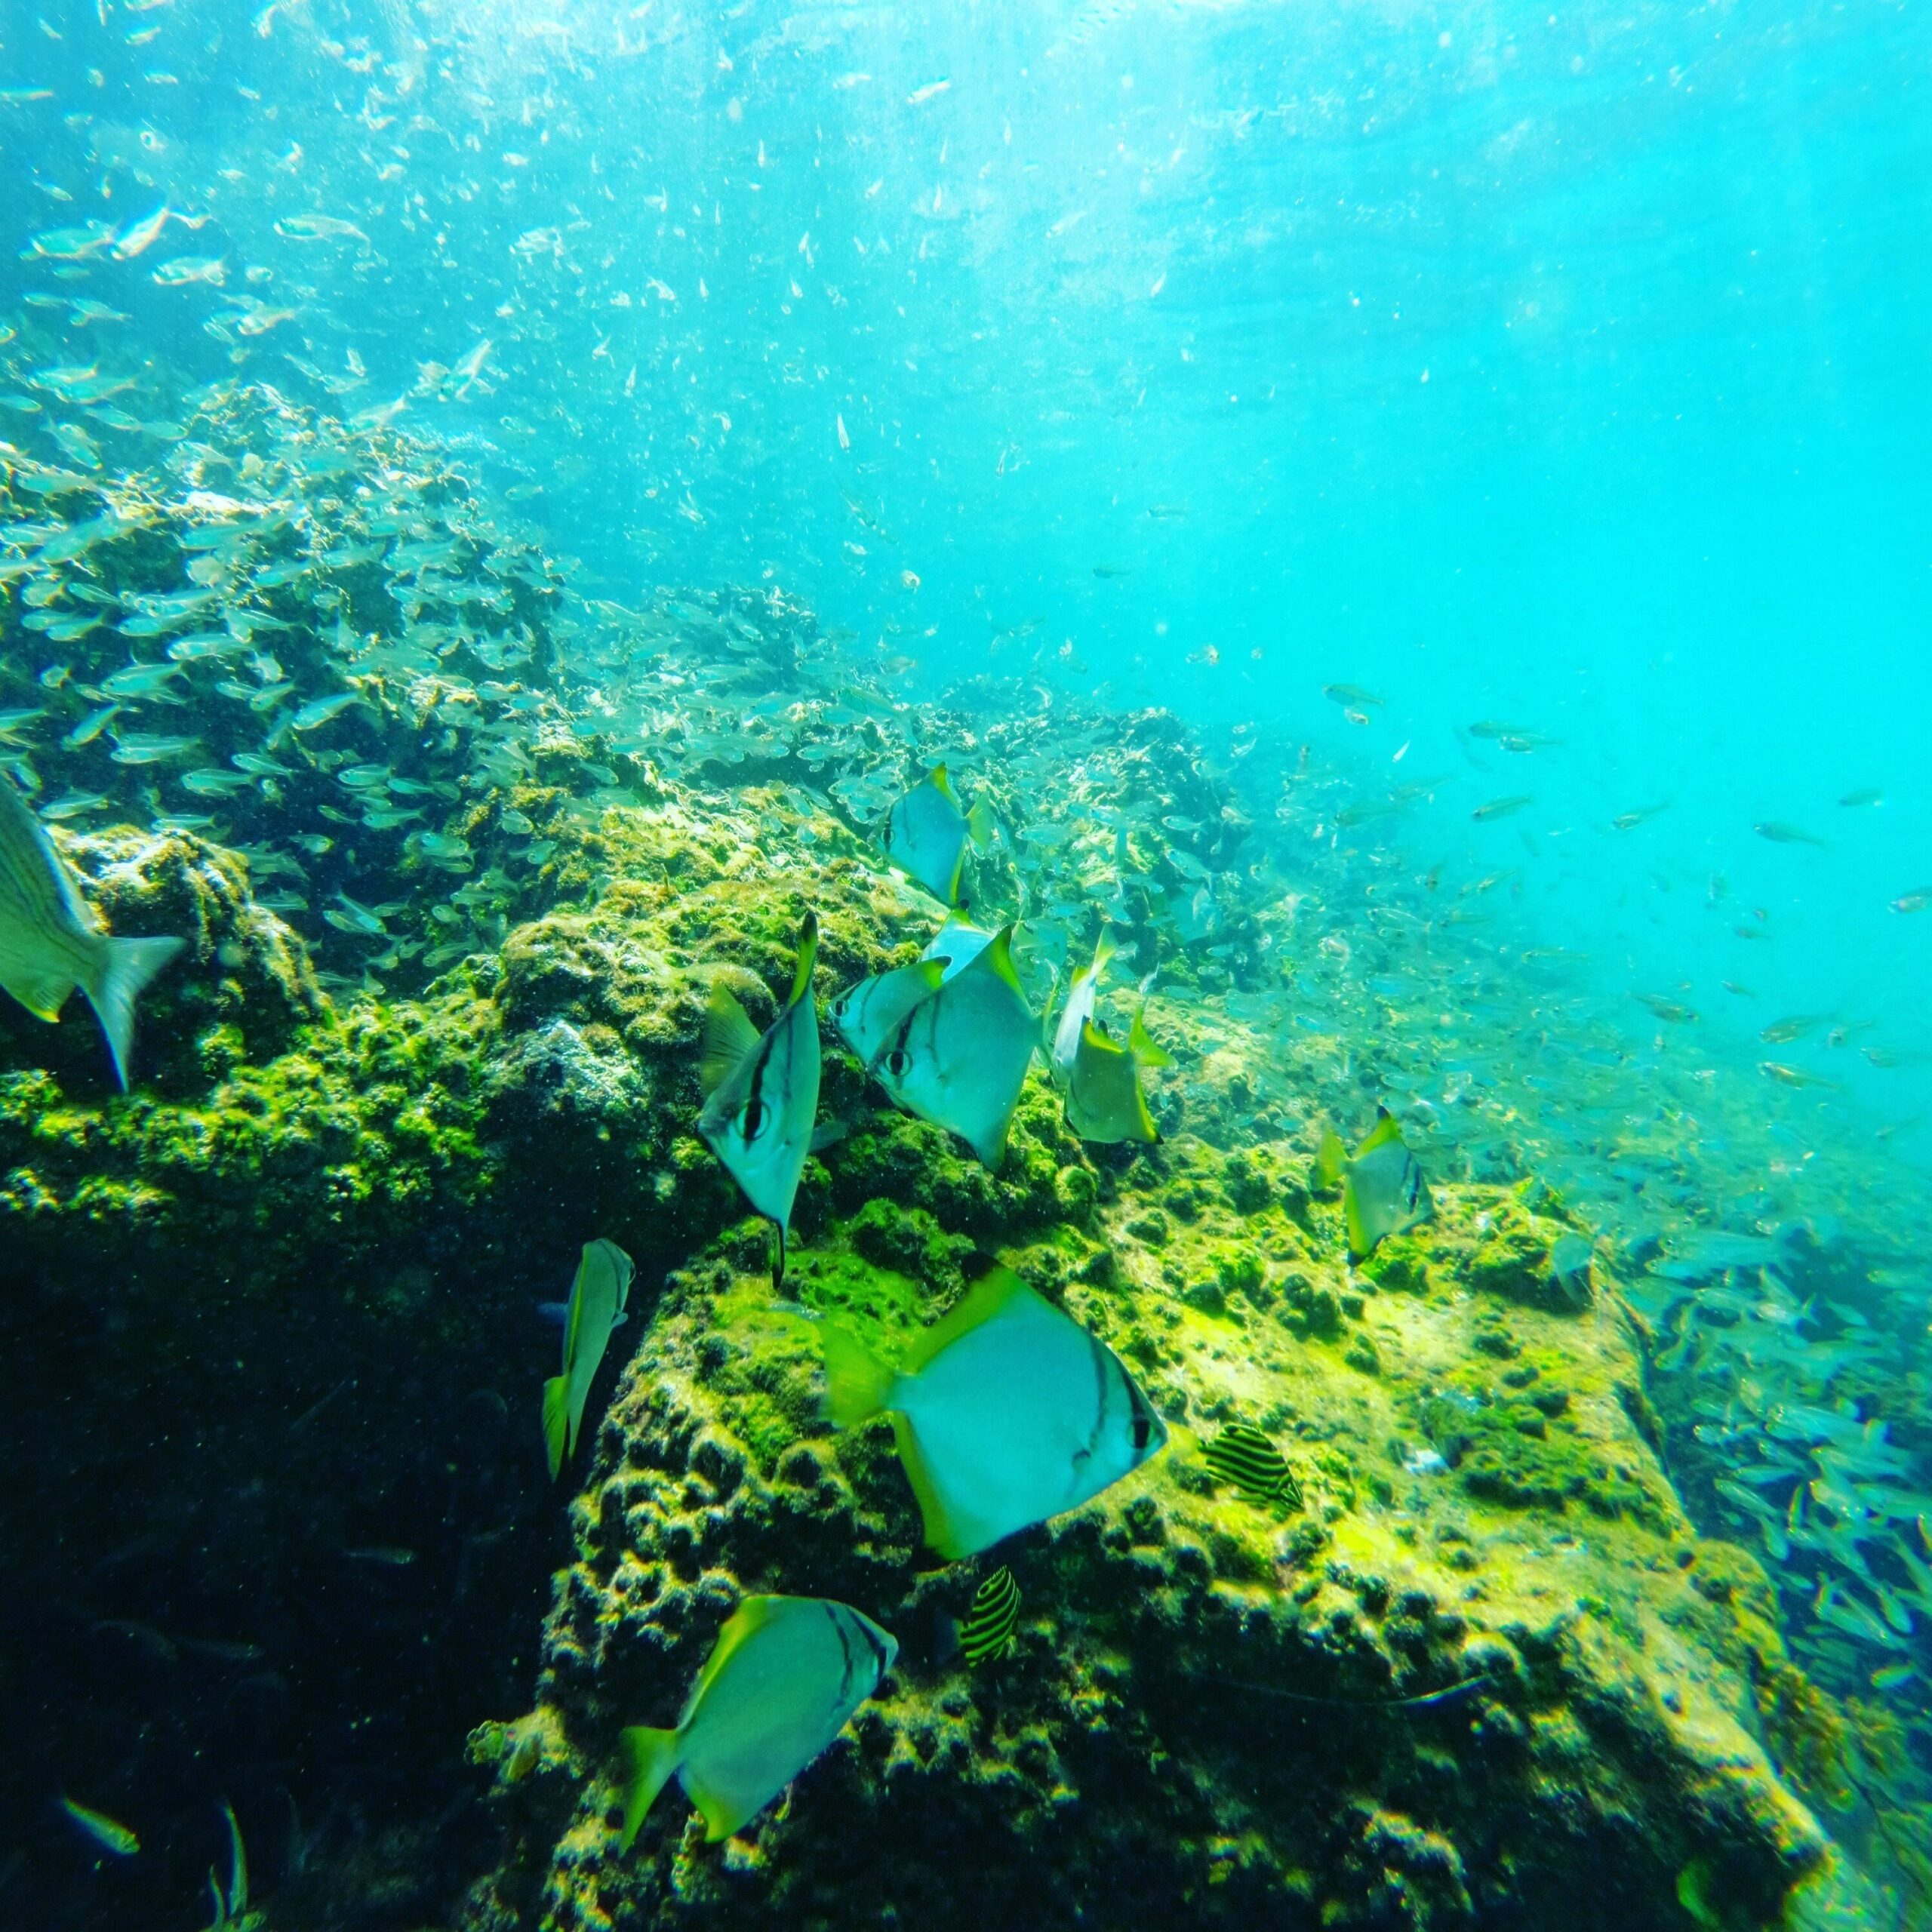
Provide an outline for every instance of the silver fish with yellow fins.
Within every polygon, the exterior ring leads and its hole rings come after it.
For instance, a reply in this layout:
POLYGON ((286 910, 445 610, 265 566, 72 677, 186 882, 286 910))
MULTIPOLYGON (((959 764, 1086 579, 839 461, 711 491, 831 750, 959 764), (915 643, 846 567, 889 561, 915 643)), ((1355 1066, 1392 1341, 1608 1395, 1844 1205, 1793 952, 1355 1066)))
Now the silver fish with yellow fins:
POLYGON ((1376 1125, 1343 1170, 1341 1185, 1350 1263, 1365 1260, 1383 1238, 1421 1224, 1432 1217, 1435 1204, 1420 1167, 1403 1138, 1398 1123, 1386 1107, 1381 1107, 1376 1125))
POLYGON ((983 797, 968 811, 961 806, 943 764, 938 765, 888 808, 883 830, 888 858, 949 906, 960 903, 959 890, 968 841, 983 848, 991 838, 993 822, 990 806, 983 797))
POLYGON ((549 1475, 555 1481, 567 1457, 574 1454, 590 1389, 614 1331, 623 1323, 634 1268, 630 1257, 613 1241, 599 1238, 585 1245, 565 1309, 561 1373, 546 1380, 543 1390, 542 1417, 549 1475))
POLYGON ((947 959, 934 956, 867 977, 841 994, 831 1007, 830 1017, 841 1035, 861 1063, 868 1065, 882 1052, 912 1010, 937 991, 947 969, 947 959))
POLYGON ((985 1165, 995 1168, 1004 1157, 1010 1127, 1038 1038, 1038 1022, 1021 986, 1011 952, 1013 927, 1004 927, 967 966, 911 1010, 868 1069, 897 1103, 909 1112, 961 1135, 985 1165))
POLYGON ((1066 1112, 1068 1123, 1083 1140, 1104 1145, 1131 1140, 1155 1143, 1161 1138, 1139 1080, 1143 1066, 1167 1067, 1173 1064, 1171 1056, 1152 1040, 1144 1025, 1143 1009, 1135 1011, 1125 1046, 1112 1041, 1095 1019, 1085 1021, 1066 1086, 1066 1112))
POLYGON ((781 1014, 761 1037, 734 996, 721 983, 713 990, 700 1078, 707 1097, 697 1121, 699 1131, 739 1184, 753 1208, 772 1222, 778 1235, 774 1285, 783 1281, 789 1215, 812 1140, 821 1076, 818 1023, 811 987, 819 938, 816 914, 807 912, 801 931, 793 987, 781 1014))
POLYGON ((921 1509, 928 1544, 949 1561, 974 1555, 1019 1530, 1081 1505, 1147 1461, 1167 1443, 1168 1429, 1118 1358, 1103 1343, 998 1263, 984 1258, 963 1300, 917 1340, 901 1370, 880 1363, 851 1332, 829 1321, 820 1326, 832 1420, 846 1428, 882 1413, 892 1417, 898 1454, 921 1509))
POLYGON ((709 1842, 734 1834, 826 1749, 860 1704, 879 1686, 897 1658, 897 1639, 853 1607, 830 1599, 758 1595, 746 1598, 728 1621, 694 1684, 675 1730, 628 1727, 620 1738, 625 1766, 621 1850, 628 1850, 664 1783, 675 1772, 705 1820, 709 1842))
POLYGON ((82 898, 69 869, 11 780, 0 780, 0 986, 38 1018, 54 1023, 70 992, 78 986, 94 1008, 108 1044, 117 1081, 125 1091, 137 997, 151 979, 180 951, 185 942, 173 937, 114 939, 107 936, 82 898))

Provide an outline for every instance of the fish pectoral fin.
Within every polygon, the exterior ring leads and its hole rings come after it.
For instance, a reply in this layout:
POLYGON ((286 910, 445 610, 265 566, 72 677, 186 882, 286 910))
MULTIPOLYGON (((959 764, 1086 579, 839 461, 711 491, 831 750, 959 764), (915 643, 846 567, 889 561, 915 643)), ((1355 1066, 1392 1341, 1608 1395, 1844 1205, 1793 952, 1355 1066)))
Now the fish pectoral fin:
POLYGON ((707 1097, 717 1089, 757 1047, 761 1036, 736 997, 721 983, 714 986, 707 1012, 700 1072, 700 1087, 707 1097))
POLYGON ((0 983, 4 989, 36 1017, 48 1023, 57 1023, 63 1007, 76 983, 66 974, 57 972, 46 974, 17 973, 0 983))
POLYGON ((554 1481, 559 1475, 567 1451, 569 1429, 569 1379, 567 1374, 547 1379, 543 1386, 542 1405, 543 1426, 550 1479, 554 1481))
POLYGON ((667 1780, 677 1768, 680 1754, 678 1732, 641 1726, 626 1727, 620 1734, 620 1746, 623 1763, 622 1783, 624 1813, 620 1842, 620 1853, 628 1852, 635 1841, 645 1817, 667 1780))

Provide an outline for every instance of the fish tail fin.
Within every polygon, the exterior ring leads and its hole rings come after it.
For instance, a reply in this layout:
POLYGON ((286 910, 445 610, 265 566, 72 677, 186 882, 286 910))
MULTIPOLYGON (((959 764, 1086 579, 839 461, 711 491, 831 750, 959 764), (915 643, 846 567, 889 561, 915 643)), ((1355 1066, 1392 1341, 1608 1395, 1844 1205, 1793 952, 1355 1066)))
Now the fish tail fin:
POLYGON ((547 1379, 543 1386, 542 1407, 543 1432, 550 1478, 554 1481, 559 1475, 567 1451, 568 1423, 568 1377, 565 1374, 547 1379))
POLYGON ((996 823, 990 801, 982 795, 966 815, 968 834, 976 849, 983 853, 989 848, 995 828, 996 823))
POLYGON ((118 1084, 125 1091, 128 1085, 127 1068, 131 1051, 137 998, 151 980, 182 950, 185 942, 177 938, 110 939, 98 985, 87 990, 106 1035, 118 1084))
POLYGON ((1171 1054, 1155 1041, 1144 1026, 1143 1008, 1136 1011, 1131 1025, 1128 1047, 1134 1058, 1143 1066, 1156 1067, 1171 1067, 1174 1063, 1171 1054))
POLYGON ((833 1423, 839 1427, 853 1426, 884 1411, 896 1372, 879 1361, 851 1332, 832 1322, 822 1324, 820 1330, 826 1372, 828 1407, 833 1423))
POLYGON ((620 1734, 620 1743, 623 1765, 622 1780, 623 1819, 620 1843, 620 1854, 629 1851, 645 1817, 666 1781, 677 1767, 679 1757, 678 1737, 675 1730, 640 1727, 626 1727, 620 1734))

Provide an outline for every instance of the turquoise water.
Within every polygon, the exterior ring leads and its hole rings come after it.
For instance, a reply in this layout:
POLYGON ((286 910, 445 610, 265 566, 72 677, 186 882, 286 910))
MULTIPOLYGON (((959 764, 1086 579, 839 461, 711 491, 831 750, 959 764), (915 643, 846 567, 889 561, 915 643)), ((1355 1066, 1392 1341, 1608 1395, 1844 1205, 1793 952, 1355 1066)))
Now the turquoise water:
MULTIPOLYGON (((1932 1169, 1932 37, 1912 6, 20 5, 0 11, 0 416, 10 768, 45 818, 187 828, 245 851, 346 1008, 414 994, 549 907, 522 875, 462 903, 464 838, 440 862, 414 801, 483 768, 422 736, 365 759, 421 757, 390 802, 417 884, 297 790, 234 793, 226 721, 280 666, 113 726, 205 734, 208 786, 160 783, 202 752, 106 760, 112 734, 71 743, 88 681, 122 661, 78 638, 69 687, 48 681, 50 632, 26 622, 51 536, 100 506, 88 493, 142 475, 216 518, 261 508, 241 460, 243 386, 281 449, 334 454, 315 554, 460 469, 471 531, 525 560, 500 572, 482 666, 553 698, 626 786, 678 715, 715 735, 712 758, 662 753, 717 805, 719 738, 749 734, 760 772, 817 786, 753 728, 798 691, 909 706, 883 741, 889 774, 851 770, 869 821, 900 787, 899 761, 958 746, 1011 829, 1077 822, 1059 789, 1114 719, 1149 706, 1192 732, 1201 781, 1260 829, 1238 860, 1204 843, 1211 903, 1140 924, 1182 986, 1257 1001, 1254 1023, 1337 1038, 1362 1109, 1402 1096, 1433 1170, 1504 1179, 1505 1146, 1586 1210, 1654 1325, 1667 1464, 1700 1531, 1748 1542, 1774 1572, 1792 1651, 1835 1694, 1878 1695, 1909 1739, 1900 1802, 1923 1814, 1927 1173, 1932 1169), (674 597, 774 592, 817 615, 786 675, 711 702, 701 654, 640 700, 674 597), (1816 1540, 1768 1531, 1715 1485, 1752 1460, 1776 1518, 1860 1436, 1860 1497, 1816 1540), (1323 923, 1264 974, 1253 935, 1312 889, 1323 923), (1429 936, 1414 955, 1374 948, 1371 913, 1391 902, 1429 936), (546 583, 556 652, 531 663, 512 634, 546 583), (1401 1015, 1442 1008, 1453 1049, 1417 1051, 1401 1015), (1004 718, 1031 721, 1002 775, 983 745, 1004 718), (1360 952, 1363 984, 1338 992, 1321 937, 1360 952)), ((23 1696, 49 1640, 16 1606, 9 1734, 32 1737, 4 1792, 0 1921, 179 1925, 206 1857, 226 1857, 214 1800, 233 1789, 283 1909, 275 1924, 454 1924, 455 1896, 491 1857, 461 1734, 522 1707, 561 1507, 504 1451, 464 1535, 502 1531, 517 1554, 473 1623, 432 1615, 454 1571, 381 1581, 371 1626, 346 1637, 251 1636, 254 1687, 198 1729, 197 1697, 172 1692, 166 1723, 117 1680, 62 1744, 61 1697, 23 1696), (167 1877, 94 1893, 40 1848, 145 1721, 199 1809, 169 1824, 167 1877), (421 1895, 349 1883, 383 1833, 448 1819, 447 1857, 421 1895), (447 1644, 451 1661, 365 1749, 365 1688, 393 1644, 447 1644)), ((109 1603, 75 1552, 22 1546, 21 1574, 46 1577, 53 1625, 79 1618, 182 1632, 137 1601, 109 1603)), ((296 703, 337 690, 302 653, 376 624, 358 591, 281 612, 296 703)), ((1901 1924, 1932 1909, 1860 1813, 1844 1827, 1901 1924)), ((1041 986, 1091 944, 1093 907, 1035 915, 1041 986)), ((518 1294, 594 1232, 546 1204, 561 1247, 501 1264, 518 1294)), ((371 1569, 428 1537, 393 1512, 352 1534, 371 1569)), ((207 1534, 229 1552, 257 1533, 211 1485, 207 1534)), ((434 1269, 462 1238, 413 1230, 409 1266, 434 1269)), ((51 1330, 9 1317, 24 1380, 51 1330)), ((225 1598, 172 1571, 165 1588, 205 1617, 225 1598)), ((21 1020, 5 1048, 10 1076, 43 1064, 21 1020)), ((401 1477, 337 1471, 343 1500, 365 1481, 392 1503, 401 1477)), ((42 1418, 35 1457, 88 1460, 42 1418)))

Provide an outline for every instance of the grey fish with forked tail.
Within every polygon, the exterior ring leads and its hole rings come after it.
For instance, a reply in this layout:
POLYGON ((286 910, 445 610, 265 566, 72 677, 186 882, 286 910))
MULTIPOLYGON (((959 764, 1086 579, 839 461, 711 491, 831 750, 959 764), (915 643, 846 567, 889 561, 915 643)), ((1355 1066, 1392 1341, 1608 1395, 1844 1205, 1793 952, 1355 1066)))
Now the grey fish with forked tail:
POLYGON ((85 992, 100 1021, 120 1086, 125 1091, 137 998, 148 983, 186 943, 178 938, 114 939, 106 935, 82 897, 72 873, 12 782, 0 780, 0 986, 37 1017, 53 1023, 76 985, 85 992))

